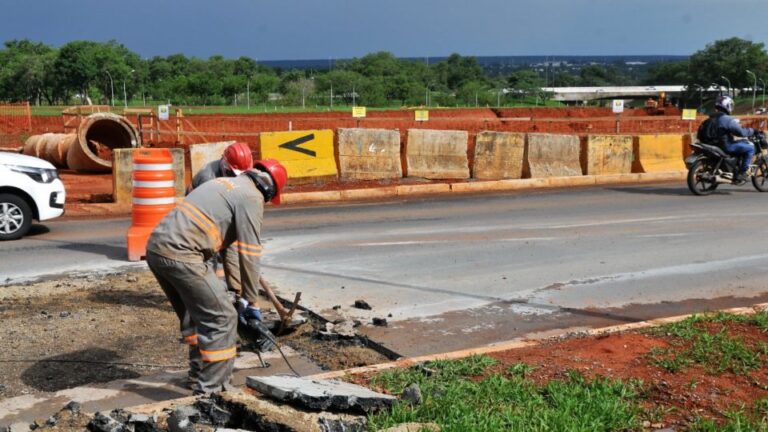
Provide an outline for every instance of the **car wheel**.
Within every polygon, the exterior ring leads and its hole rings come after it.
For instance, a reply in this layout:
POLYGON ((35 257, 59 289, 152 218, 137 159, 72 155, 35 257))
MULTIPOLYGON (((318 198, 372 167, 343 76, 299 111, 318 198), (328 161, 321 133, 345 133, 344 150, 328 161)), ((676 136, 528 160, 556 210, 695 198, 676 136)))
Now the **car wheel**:
POLYGON ((0 195, 0 240, 13 240, 23 237, 29 230, 32 223, 32 212, 26 201, 17 195, 4 193, 0 195))

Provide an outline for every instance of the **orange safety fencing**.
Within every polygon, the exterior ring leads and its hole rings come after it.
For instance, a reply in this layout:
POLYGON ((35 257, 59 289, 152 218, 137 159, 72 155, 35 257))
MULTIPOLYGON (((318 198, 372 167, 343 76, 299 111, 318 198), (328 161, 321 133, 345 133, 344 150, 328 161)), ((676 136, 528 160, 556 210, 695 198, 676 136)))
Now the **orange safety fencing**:
POLYGON ((27 101, 22 103, 4 104, 0 104, 0 148, 14 148, 20 146, 22 142, 21 136, 29 133, 32 129, 31 118, 32 118, 30 105, 27 101))
MULTIPOLYGON (((649 133, 694 133, 700 122, 682 120, 678 108, 664 107, 664 115, 649 115, 644 109, 628 109, 618 118, 607 108, 564 107, 560 108, 532 107, 528 108, 485 108, 429 109, 429 121, 415 122, 413 109, 389 110, 384 111, 370 110, 365 118, 354 119, 349 112, 260 113, 232 115, 189 115, 189 111, 177 110, 177 114, 162 122, 152 115, 130 113, 126 116, 137 128, 145 145, 161 147, 186 147, 191 144, 232 140, 244 141, 258 149, 259 133, 279 131, 350 128, 367 128, 398 129, 402 135, 410 128, 446 130, 466 130, 472 136, 483 130, 504 132, 574 134, 649 133)), ((29 103, 0 105, 0 147, 20 147, 29 135, 51 132, 65 133, 66 116, 31 116, 29 103)))

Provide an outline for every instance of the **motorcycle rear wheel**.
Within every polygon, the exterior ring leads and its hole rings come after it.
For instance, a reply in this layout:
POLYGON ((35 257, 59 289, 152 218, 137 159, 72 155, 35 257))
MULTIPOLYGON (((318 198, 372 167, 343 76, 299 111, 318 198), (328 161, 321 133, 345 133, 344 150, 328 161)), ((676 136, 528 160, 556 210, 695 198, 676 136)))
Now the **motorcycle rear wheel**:
POLYGON ((752 182, 755 189, 761 192, 768 192, 768 163, 765 158, 761 158, 758 163, 756 168, 755 173, 752 177, 752 182))
POLYGON ((695 162, 688 171, 687 182, 689 188, 692 193, 699 196, 709 195, 717 189, 718 185, 711 170, 712 168, 705 159, 700 159, 695 162), (702 180, 702 174, 708 174, 712 177, 711 181, 702 180))

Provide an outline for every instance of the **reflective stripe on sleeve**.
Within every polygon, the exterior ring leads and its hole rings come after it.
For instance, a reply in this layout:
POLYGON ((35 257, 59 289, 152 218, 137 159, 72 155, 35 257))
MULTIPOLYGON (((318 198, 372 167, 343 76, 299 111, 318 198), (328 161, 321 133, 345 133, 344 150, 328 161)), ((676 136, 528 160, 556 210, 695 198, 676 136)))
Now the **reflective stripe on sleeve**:
POLYGON ((200 349, 201 358, 205 362, 216 362, 228 360, 236 356, 236 347, 233 347, 221 350, 206 350, 200 349))
POLYGON ((236 245, 238 253, 246 255, 259 257, 262 253, 262 245, 254 245, 242 242, 234 242, 234 245, 236 245))
POLYGON ((197 333, 192 335, 186 336, 183 337, 183 343, 191 346, 195 346, 198 345, 198 337, 197 333))
POLYGON ((215 249, 219 249, 222 243, 221 236, 218 229, 214 223, 194 206, 188 202, 184 201, 177 207, 192 220, 197 223, 200 228, 207 233, 212 240, 215 249))

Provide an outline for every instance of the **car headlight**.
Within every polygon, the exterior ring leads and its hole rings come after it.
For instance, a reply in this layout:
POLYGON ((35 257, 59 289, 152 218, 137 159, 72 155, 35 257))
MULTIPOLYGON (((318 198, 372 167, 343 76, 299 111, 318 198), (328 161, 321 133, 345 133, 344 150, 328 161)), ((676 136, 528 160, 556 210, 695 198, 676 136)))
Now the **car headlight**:
POLYGON ((56 169, 39 168, 22 166, 10 165, 6 165, 10 170, 27 175, 32 179, 40 183, 50 183, 59 177, 58 172, 56 169))

